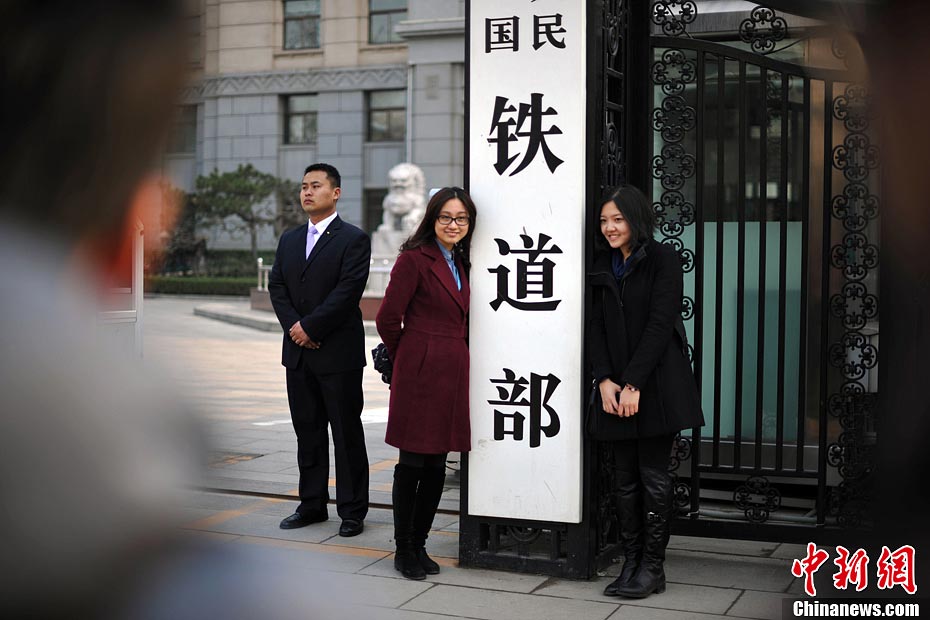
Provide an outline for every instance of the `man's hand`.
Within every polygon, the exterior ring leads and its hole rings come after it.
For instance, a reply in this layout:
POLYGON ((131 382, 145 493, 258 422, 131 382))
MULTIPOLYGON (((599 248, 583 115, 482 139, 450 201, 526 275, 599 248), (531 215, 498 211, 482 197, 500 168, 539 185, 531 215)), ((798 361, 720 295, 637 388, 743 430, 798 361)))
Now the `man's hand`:
POLYGON ((289 331, 289 335, 294 342, 300 346, 312 349, 319 349, 320 344, 311 340, 304 330, 299 321, 296 321, 289 331))

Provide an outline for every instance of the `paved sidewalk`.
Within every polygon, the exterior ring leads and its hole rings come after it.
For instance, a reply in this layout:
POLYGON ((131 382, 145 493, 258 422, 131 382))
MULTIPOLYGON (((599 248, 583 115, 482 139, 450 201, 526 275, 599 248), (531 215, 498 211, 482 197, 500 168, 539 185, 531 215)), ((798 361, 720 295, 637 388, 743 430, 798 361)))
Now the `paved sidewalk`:
MULTIPOLYGON (((672 536, 667 560, 668 591, 637 602, 605 597, 600 592, 619 570, 619 564, 592 582, 577 582, 540 576, 457 568, 458 518, 453 514, 438 514, 428 547, 443 567, 441 574, 420 582, 405 580, 393 568, 392 518, 389 509, 372 508, 363 535, 347 539, 336 536, 339 522, 332 505, 330 521, 295 530, 279 530, 278 521, 293 511, 295 503, 278 498, 258 497, 246 493, 297 495, 296 442, 290 422, 280 356, 281 332, 263 331, 193 314, 205 301, 190 298, 156 297, 145 301, 145 355, 167 367, 188 397, 199 407, 212 443, 212 465, 203 484, 215 491, 187 492, 182 503, 184 528, 198 539, 230 549, 260 551, 271 566, 287 566, 292 560, 328 575, 319 595, 337 591, 351 592, 353 602, 367 607, 365 613, 352 612, 348 617, 523 619, 646 619, 781 618, 781 599, 801 594, 801 583, 789 574, 791 560, 804 554, 801 545, 708 539, 672 536)), ((372 504, 386 507, 390 502, 390 484, 397 451, 383 443, 389 391, 369 364, 364 376, 365 410, 363 415, 371 466, 372 504)), ((449 476, 440 510, 457 511, 459 501, 457 478, 449 476)), ((212 301, 249 313, 246 300, 212 301)), ((379 340, 370 336, 365 344, 370 351, 379 340)))

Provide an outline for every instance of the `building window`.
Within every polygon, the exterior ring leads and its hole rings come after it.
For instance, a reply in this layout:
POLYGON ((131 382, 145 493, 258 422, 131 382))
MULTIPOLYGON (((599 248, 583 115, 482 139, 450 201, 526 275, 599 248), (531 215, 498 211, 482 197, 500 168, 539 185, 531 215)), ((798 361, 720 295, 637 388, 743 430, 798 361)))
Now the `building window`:
POLYGON ((368 93, 368 141, 374 142, 391 141, 404 141, 406 133, 406 90, 390 90, 388 91, 372 91, 368 93))
POLYGON ((398 36, 393 30, 396 25, 407 18, 407 0, 369 0, 369 43, 374 44, 390 43, 403 41, 402 37, 398 36))
POLYGON ((193 154, 196 148, 197 128, 197 105, 181 105, 179 109, 178 113, 172 133, 169 139, 167 152, 171 154, 193 154))
POLYGON ((375 232, 382 222, 383 216, 383 201, 388 193, 388 189, 379 188, 364 190, 364 224, 366 231, 370 234, 375 232))
POLYGON ((284 0, 284 49, 303 49, 320 47, 320 0, 284 0))
POLYGON ((317 95, 312 94, 285 96, 284 101, 284 121, 285 127, 284 144, 311 144, 317 142, 317 95))

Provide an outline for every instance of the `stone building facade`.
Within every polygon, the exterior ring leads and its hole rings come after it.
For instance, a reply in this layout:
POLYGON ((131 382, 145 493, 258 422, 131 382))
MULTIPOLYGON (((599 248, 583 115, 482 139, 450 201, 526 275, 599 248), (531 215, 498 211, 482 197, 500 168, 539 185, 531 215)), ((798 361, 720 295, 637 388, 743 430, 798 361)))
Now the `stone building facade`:
MULTIPOLYGON (((340 211, 343 218, 372 232, 381 221, 381 201, 387 190, 387 171, 397 163, 410 160, 424 170, 428 187, 463 183, 464 121, 464 0, 191 0, 189 23, 193 46, 191 62, 194 79, 183 100, 177 133, 163 164, 174 185, 190 191, 198 175, 235 170, 240 164, 251 164, 258 170, 298 182, 307 164, 323 160, 337 166, 343 177, 340 211)), ((249 242, 217 229, 208 234, 208 246, 217 249, 246 248, 249 242)), ((270 226, 260 234, 259 248, 273 248, 276 240, 270 226)))

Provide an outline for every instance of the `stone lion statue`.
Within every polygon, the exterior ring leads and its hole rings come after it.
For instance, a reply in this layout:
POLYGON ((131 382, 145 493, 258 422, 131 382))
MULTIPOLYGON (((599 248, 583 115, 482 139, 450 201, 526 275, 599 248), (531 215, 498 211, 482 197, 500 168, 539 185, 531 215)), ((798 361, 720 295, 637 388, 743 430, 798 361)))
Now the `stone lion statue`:
POLYGON ((391 168, 388 174, 389 192, 383 201, 383 219, 378 231, 413 231, 419 223, 425 212, 425 177, 423 171, 416 165, 409 163, 400 163, 391 168))

